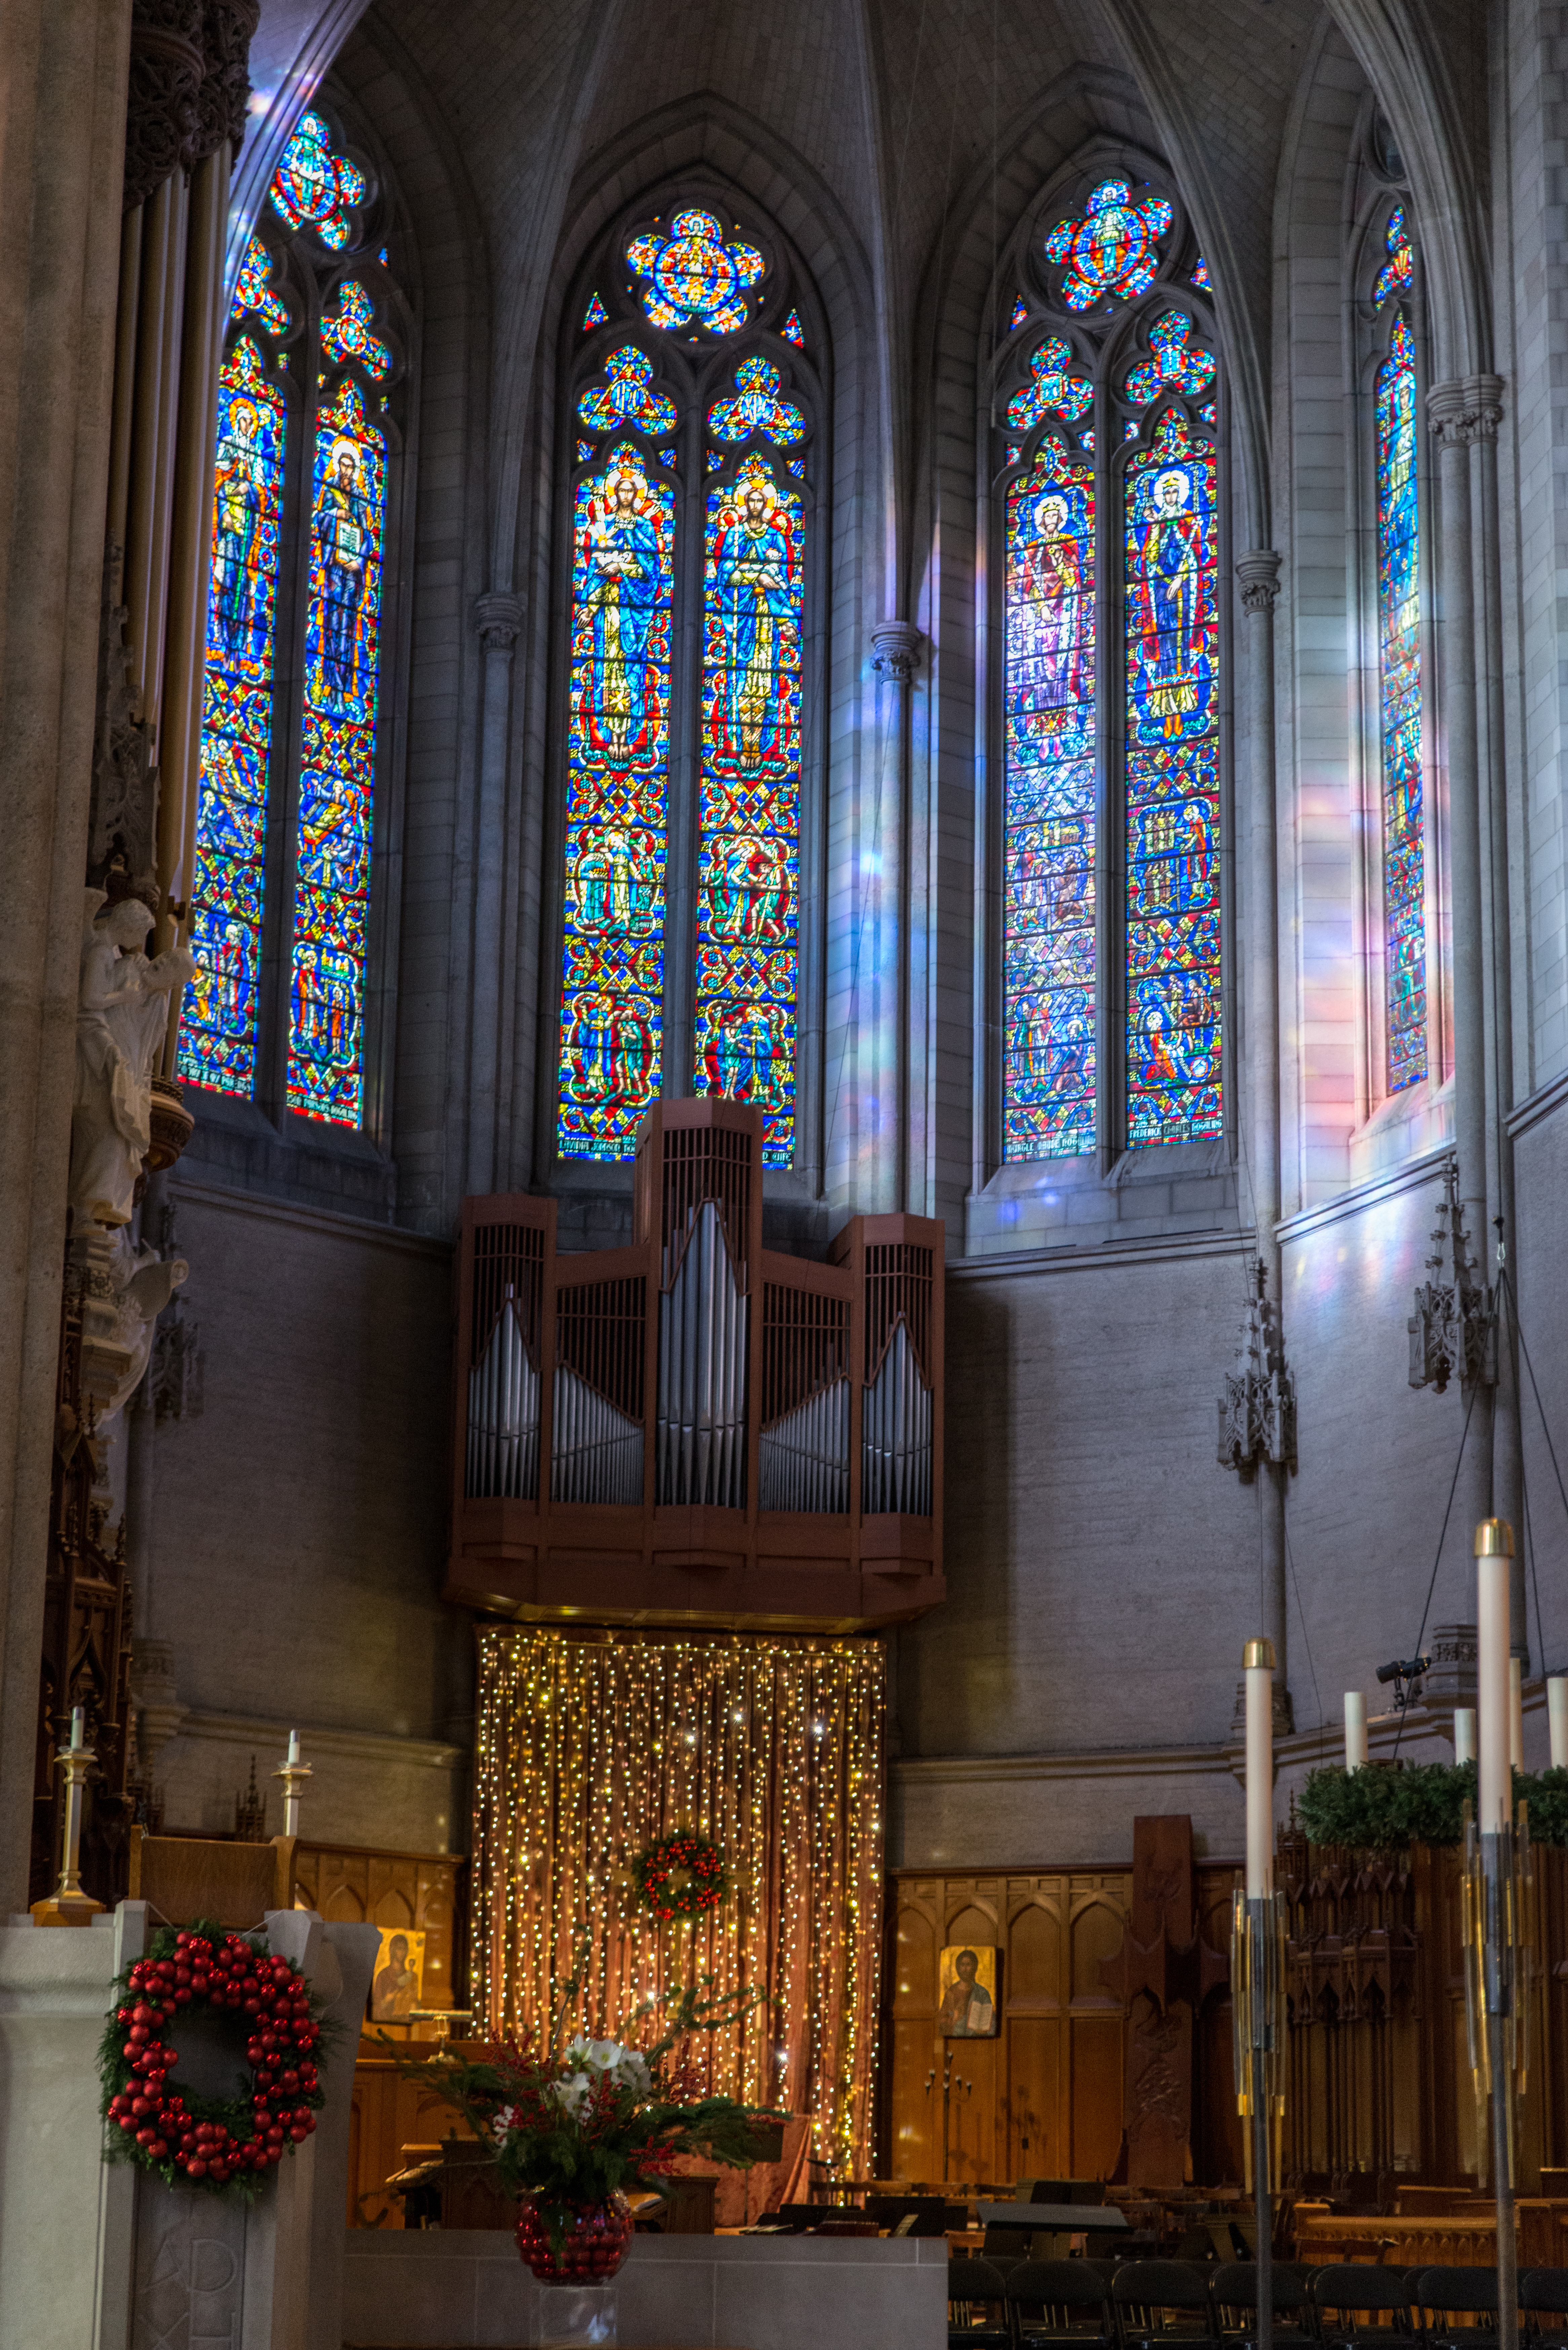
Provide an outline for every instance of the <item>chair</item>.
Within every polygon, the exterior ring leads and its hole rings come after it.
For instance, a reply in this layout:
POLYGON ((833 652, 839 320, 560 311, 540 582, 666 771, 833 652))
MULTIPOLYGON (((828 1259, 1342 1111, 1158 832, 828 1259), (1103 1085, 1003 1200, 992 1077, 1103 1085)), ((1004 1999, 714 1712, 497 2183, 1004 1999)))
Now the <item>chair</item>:
POLYGON ((157 1914, 155 1921, 183 1927, 202 1918, 232 1931, 260 1928, 265 1911, 293 1908, 295 1898, 296 1838, 284 1835, 261 1844, 171 1836, 151 1836, 139 1825, 131 1827, 129 1859, 130 1898, 147 1901, 157 1914))
POLYGON ((1308 2300, 1318 2319, 1320 2337, 1326 2345, 1343 2345, 1343 2350, 1358 2350, 1358 2345, 1375 2339, 1384 2341, 1388 2334, 1410 2334, 1410 2289, 1403 2272, 1362 2264, 1315 2267, 1308 2277, 1308 2300), (1366 2312, 1367 2323, 1359 2323, 1360 2314, 1366 2312), (1379 2325, 1377 2314, 1390 2321, 1379 2325))
POLYGON ((1495 2332, 1498 2305, 1496 2268, 1428 2267, 1421 2272, 1417 2290, 1427 2334, 1433 2346, 1457 2342, 1462 2350, 1474 2345, 1478 2332, 1495 2332), (1453 2323, 1463 2316, 1480 2323, 1465 2325, 1453 2323))
POLYGON ((1116 2337, 1115 2315, 1107 2285, 1096 2268, 1083 2259, 1039 2260, 1030 2258, 1005 2270, 1005 2293, 1014 2325, 1014 2341, 1023 2350, 1043 2350, 1043 2345, 1072 2345, 1072 2350, 1116 2350, 1116 2337))
POLYGON ((1547 2350, 1568 2350, 1568 2326, 1563 2322, 1568 2310, 1568 2268, 1554 2267, 1526 2270, 1520 2277, 1519 2296, 1521 2308, 1529 2317, 1529 2338, 1547 2350), (1542 2327, 1540 2317, 1547 2313, 1556 2316, 1559 2322, 1555 2326, 1542 2327))
MULTIPOLYGON (((1216 2330, 1221 2343, 1246 2344, 1256 2339, 1257 2286, 1258 2269, 1255 2262, 1233 2262, 1220 2264, 1210 2275, 1210 2291, 1216 2315, 1216 2330)), ((1274 2262, 1272 2272, 1272 2299, 1274 2322, 1272 2339, 1277 2345, 1300 2345, 1302 2350, 1314 2344, 1307 2293, 1307 2270, 1296 2263, 1274 2262), (1300 2322, 1281 2326, 1280 2315, 1293 2316, 1300 2322)))
POLYGON ((1207 2269, 1201 2261, 1145 2260, 1119 2265, 1111 2286, 1122 2350, 1216 2350, 1212 2313, 1209 2296, 1207 2269))
POLYGON ((971 2256, 949 2260, 948 2335, 949 2350, 1012 2350, 1012 2334, 1003 2272, 983 2256, 971 2256))

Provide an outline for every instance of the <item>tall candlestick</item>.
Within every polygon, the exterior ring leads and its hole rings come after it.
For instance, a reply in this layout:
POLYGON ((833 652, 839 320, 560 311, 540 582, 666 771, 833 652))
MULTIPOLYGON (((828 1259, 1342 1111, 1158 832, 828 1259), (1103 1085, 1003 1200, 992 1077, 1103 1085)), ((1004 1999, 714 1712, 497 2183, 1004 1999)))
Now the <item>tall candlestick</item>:
POLYGON ((1475 1539, 1478 1581, 1478 1688, 1480 1796, 1477 1823, 1480 1835, 1492 1835, 1511 1823, 1510 1666, 1510 1563, 1512 1554, 1512 1534, 1506 1522, 1490 1518, 1478 1527, 1475 1539))
POLYGON ((1368 1758, 1367 1718, 1365 1694, 1361 1691, 1345 1692, 1345 1767, 1348 1773, 1366 1764, 1368 1758))
POLYGON ((1511 1655, 1509 1661, 1510 1690, 1510 1759, 1512 1769, 1523 1771, 1522 1675, 1522 1661, 1517 1655, 1511 1655))
POLYGON ((1477 1716, 1474 1709, 1459 1708, 1455 1710, 1454 1720, 1455 1762, 1459 1764, 1476 1762, 1477 1756, 1477 1716))
POLYGON ((301 1762, 298 1731, 290 1731, 286 1762, 273 1774, 283 1782, 284 1805, 284 1832, 286 1836, 296 1836, 298 1831, 300 1790, 312 1775, 311 1769, 301 1762))
POLYGON ((1272 1892, 1273 1808, 1272 1683, 1275 1658, 1272 1643, 1264 1638, 1247 1642, 1244 1651, 1246 1742, 1247 1894, 1249 1900, 1265 1898, 1272 1892))
POLYGON ((1552 1769, 1568 1768, 1568 1679, 1552 1675, 1546 1679, 1551 1762, 1552 1769))

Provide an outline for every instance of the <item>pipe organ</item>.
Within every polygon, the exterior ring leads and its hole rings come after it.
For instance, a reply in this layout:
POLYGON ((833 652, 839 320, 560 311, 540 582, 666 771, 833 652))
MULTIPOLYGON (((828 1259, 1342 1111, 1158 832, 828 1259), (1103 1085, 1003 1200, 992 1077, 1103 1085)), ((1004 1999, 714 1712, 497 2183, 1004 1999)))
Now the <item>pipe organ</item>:
POLYGON ((762 1115, 751 1106, 711 1097, 659 1105, 642 1130, 634 1179, 634 1242, 629 1248, 557 1256, 555 1202, 521 1194, 466 1201, 459 1254, 452 1536, 446 1596, 522 1619, 728 1623, 849 1631, 912 1617, 941 1599, 942 1224, 902 1214, 852 1218, 824 1263, 762 1248, 762 1115))

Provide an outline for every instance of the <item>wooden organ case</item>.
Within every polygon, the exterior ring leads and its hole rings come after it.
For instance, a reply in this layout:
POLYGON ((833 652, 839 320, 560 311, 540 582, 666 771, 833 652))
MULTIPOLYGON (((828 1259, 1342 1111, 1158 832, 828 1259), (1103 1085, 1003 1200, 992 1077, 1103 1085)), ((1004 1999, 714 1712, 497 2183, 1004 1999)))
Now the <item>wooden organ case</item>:
POLYGON ((555 1202, 528 1196, 472 1197, 464 1203, 459 1264, 449 1599, 517 1618, 854 1631, 911 1618, 941 1600, 943 1225, 903 1213, 852 1218, 825 1264, 762 1248, 762 1113, 745 1103, 707 1098, 659 1104, 644 1128, 636 1161, 632 1246, 556 1256, 555 1202))

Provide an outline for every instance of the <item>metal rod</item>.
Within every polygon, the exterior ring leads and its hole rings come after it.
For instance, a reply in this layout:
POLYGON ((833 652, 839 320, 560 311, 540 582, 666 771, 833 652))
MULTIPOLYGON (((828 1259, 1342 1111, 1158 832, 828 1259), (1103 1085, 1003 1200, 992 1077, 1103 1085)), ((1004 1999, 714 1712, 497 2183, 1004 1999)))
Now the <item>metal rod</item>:
MULTIPOLYGON (((1262 2033, 1257 2032, 1251 2054, 1254 2197, 1257 2241, 1257 2350, 1272 2350, 1273 2331, 1271 2167, 1271 2103, 1262 2033)), ((1253 1904, 1252 1928, 1260 1941, 1266 1930, 1263 1901, 1253 1904)))
POLYGON ((1495 2012, 1487 2018, 1491 2074, 1490 2115, 1497 2222, 1498 2339, 1501 2350, 1518 2350, 1519 2334, 1515 2191, 1511 2163, 1511 2135, 1509 2102, 1512 2089, 1512 2070, 1507 2041, 1507 2018, 1495 2012))

